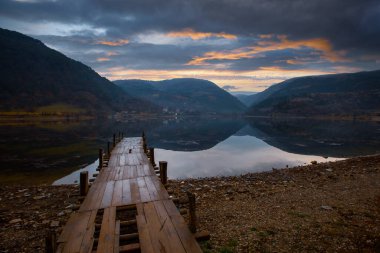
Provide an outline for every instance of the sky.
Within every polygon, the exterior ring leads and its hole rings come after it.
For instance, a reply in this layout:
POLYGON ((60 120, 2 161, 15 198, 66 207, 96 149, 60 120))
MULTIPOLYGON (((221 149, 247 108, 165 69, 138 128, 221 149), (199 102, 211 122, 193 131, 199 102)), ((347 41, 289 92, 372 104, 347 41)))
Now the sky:
POLYGON ((110 80, 131 79, 160 80, 174 78, 194 78, 209 79, 229 92, 250 91, 261 91, 273 84, 298 76, 353 72, 380 69, 380 0, 375 0, 0 0, 0 27, 21 32, 43 41, 46 45, 63 53, 69 57, 82 62, 110 80))

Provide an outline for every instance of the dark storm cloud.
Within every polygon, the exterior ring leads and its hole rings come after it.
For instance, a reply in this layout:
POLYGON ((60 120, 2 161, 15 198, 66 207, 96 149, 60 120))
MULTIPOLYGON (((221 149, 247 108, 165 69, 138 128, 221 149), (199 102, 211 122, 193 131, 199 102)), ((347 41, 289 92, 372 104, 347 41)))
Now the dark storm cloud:
MULTIPOLYGON (((20 0, 1 0, 0 5, 0 26, 6 28, 26 33, 41 40, 49 46, 56 49, 77 60, 84 62, 100 72, 105 72, 112 68, 121 68, 139 70, 222 70, 239 72, 260 70, 266 68, 287 70, 278 76, 285 77, 289 71, 301 69, 333 72, 337 70, 375 69, 380 67, 380 1, 376 0, 164 0, 20 0), (261 45, 263 41, 280 41, 279 35, 286 35, 293 47, 274 49, 267 45, 268 50, 243 57, 216 57, 199 61, 198 64, 189 64, 197 58, 207 57, 207 52, 223 55, 249 51, 249 47, 261 45), (187 28, 194 32, 205 33, 201 40, 195 37, 168 36, 168 33, 182 31, 187 28), (314 46, 294 45, 299 41, 314 41, 314 46), (328 42, 323 46, 317 39, 322 39, 328 42), (108 41, 108 45, 99 43, 108 41)), ((247 74, 243 79, 249 79, 251 74, 247 74)), ((233 79, 234 73, 227 73, 233 79)))
POLYGON ((165 32, 190 27, 200 31, 215 32, 226 32, 239 35, 264 34, 287 34, 293 39, 317 37, 324 37, 330 39, 336 47, 350 49, 358 46, 372 48, 380 44, 380 2, 376 0, 320 0, 316 1, 296 0, 169 0, 162 1, 152 0, 134 0, 130 1, 120 0, 82 0, 44 1, 33 3, 2 0, 0 4, 0 15, 5 17, 28 21, 51 21, 69 23, 82 23, 105 28, 110 36, 139 33, 151 30, 161 31, 165 32))

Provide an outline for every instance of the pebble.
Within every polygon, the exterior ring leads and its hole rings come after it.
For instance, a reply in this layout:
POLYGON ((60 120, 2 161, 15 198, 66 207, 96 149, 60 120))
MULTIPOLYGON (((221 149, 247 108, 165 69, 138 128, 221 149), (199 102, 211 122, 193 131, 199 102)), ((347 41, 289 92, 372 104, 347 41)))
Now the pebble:
POLYGON ((18 218, 16 219, 12 219, 14 220, 9 221, 9 224, 13 224, 18 223, 22 221, 22 219, 18 218))
POLYGON ((59 221, 51 221, 50 226, 51 227, 58 227, 59 225, 59 221))
POLYGON ((323 204, 320 208, 324 210, 332 210, 334 209, 330 206, 324 205, 323 204))
POLYGON ((45 196, 41 195, 43 196, 38 196, 32 198, 35 200, 39 200, 45 198, 45 196))

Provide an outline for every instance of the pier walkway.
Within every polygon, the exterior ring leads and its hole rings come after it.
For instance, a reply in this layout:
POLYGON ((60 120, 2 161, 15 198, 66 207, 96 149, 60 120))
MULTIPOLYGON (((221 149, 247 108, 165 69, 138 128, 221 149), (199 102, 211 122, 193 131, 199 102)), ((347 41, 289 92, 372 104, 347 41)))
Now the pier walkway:
POLYGON ((169 252, 175 253, 190 252, 202 252, 194 236, 190 231, 187 224, 174 204, 164 186, 157 175, 143 148, 143 138, 123 138, 113 149, 108 162, 100 171, 78 211, 72 214, 57 241, 57 252, 71 253, 78 252, 89 253, 150 252, 154 253, 169 252))

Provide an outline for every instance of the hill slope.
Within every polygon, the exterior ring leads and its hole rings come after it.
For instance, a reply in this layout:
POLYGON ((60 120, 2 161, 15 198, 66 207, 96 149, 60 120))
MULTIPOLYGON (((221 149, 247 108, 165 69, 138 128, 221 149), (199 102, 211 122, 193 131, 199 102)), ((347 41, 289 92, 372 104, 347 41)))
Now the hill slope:
POLYGON ((197 114, 206 113, 242 113, 246 108, 239 100, 210 81, 198 79, 185 78, 183 79, 175 79, 160 81, 126 80, 119 80, 114 82, 116 84, 133 96, 143 98, 168 109, 170 111, 180 111, 186 113, 193 113, 197 114))
POLYGON ((248 110, 247 114, 252 115, 263 115, 268 116, 273 115, 316 116, 337 116, 348 115, 352 116, 373 115, 380 113, 380 71, 358 72, 357 73, 316 76, 303 77, 291 79, 270 87, 266 90, 253 96, 254 98, 252 106, 248 110))
MULTIPOLYGON (((0 111, 34 111, 42 107, 48 110, 66 110, 62 107, 71 108, 76 108, 87 112, 94 113, 114 111, 118 111, 139 110, 133 106, 142 102, 138 99, 134 99, 108 80, 100 76, 89 67, 77 61, 73 60, 54 50, 47 47, 40 41, 16 32, 0 29, 0 111)), ((146 106, 141 110, 149 110, 152 108, 149 103, 145 103, 146 106)))

